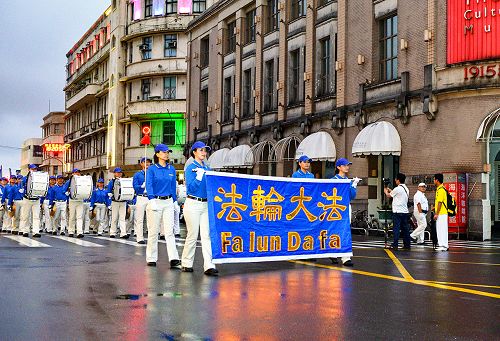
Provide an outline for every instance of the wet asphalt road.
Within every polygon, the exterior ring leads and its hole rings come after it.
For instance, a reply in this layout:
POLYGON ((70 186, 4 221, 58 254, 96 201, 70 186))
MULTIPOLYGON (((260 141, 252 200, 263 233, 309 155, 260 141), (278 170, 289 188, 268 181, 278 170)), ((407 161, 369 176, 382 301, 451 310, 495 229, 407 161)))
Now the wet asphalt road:
MULTIPOLYGON (((194 274, 169 269, 164 243, 160 250, 158 266, 154 268, 145 266, 145 246, 138 246, 132 238, 126 243, 106 238, 85 237, 82 241, 93 244, 77 245, 65 239, 45 235, 35 241, 48 245, 44 247, 30 247, 19 243, 29 244, 29 239, 0 234, 0 340, 500 340, 500 242, 452 242, 449 253, 436 253, 429 247, 415 247, 409 252, 386 252, 380 239, 354 236, 354 269, 333 265, 327 258, 313 262, 279 262, 220 265, 221 275, 217 278, 205 276, 202 271, 201 248, 197 249, 194 274)), ((178 239, 180 252, 184 240, 178 239)))

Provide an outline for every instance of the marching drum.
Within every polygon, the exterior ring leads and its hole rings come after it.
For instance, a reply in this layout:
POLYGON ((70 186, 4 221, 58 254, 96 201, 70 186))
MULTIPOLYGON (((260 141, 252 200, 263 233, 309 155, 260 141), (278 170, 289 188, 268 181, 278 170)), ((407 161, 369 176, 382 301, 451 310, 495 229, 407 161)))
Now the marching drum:
POLYGON ((93 189, 93 178, 89 175, 84 176, 80 176, 74 175, 71 180, 70 194, 70 198, 74 200, 87 200, 91 197, 93 189))
POLYGON ((49 184, 49 174, 45 172, 32 172, 27 176, 26 193, 27 198, 37 198, 41 197, 46 196, 48 190, 49 184))
POLYGON ((116 201, 128 201, 133 199, 135 195, 135 192, 133 186, 133 178, 117 178, 114 183, 113 194, 113 199, 116 201))

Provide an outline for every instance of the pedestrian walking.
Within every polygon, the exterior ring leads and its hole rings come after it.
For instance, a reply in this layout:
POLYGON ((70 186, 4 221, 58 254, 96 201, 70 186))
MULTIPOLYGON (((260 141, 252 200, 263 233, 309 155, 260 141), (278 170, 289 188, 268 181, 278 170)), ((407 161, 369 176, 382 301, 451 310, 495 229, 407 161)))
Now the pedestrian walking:
POLYGON ((118 225, 120 229, 120 238, 126 239, 130 238, 129 237, 126 230, 126 201, 117 201, 114 195, 114 189, 116 181, 123 176, 123 171, 119 166, 113 169, 114 178, 110 180, 107 186, 108 197, 112 199, 111 206, 111 219, 110 234, 110 238, 115 238, 117 233, 118 225))
POLYGON ((185 244, 182 255, 182 272, 193 272, 193 266, 198 235, 201 236, 202 251, 204 262, 204 274, 210 276, 218 276, 218 271, 212 261, 212 255, 208 214, 208 209, 206 179, 205 172, 211 169, 204 162, 207 152, 211 149, 202 142, 198 141, 191 146, 191 155, 194 160, 186 169, 185 173, 187 196, 184 206, 184 218, 186 223, 187 233, 185 244))
POLYGON ((146 209, 148 230, 148 237, 146 251, 146 260, 148 266, 156 266, 158 258, 158 233, 161 223, 165 225, 165 237, 168 256, 171 268, 176 268, 180 269, 181 262, 177 251, 175 237, 173 233, 174 213, 173 202, 177 200, 176 193, 176 173, 175 169, 169 162, 169 154, 171 151, 166 144, 158 144, 155 148, 154 164, 147 169, 146 176, 146 189, 149 200, 148 205, 146 209))
POLYGON ((393 227, 394 239, 392 244, 388 247, 389 249, 398 250, 399 237, 401 232, 403 236, 403 250, 411 250, 411 242, 409 230, 409 222, 408 224, 409 216, 408 204, 409 196, 409 190, 405 184, 406 176, 402 173, 397 173, 395 181, 396 187, 392 190, 388 187, 384 187, 384 192, 388 198, 392 198, 393 227))
POLYGON ((59 229, 61 235, 65 235, 67 224, 67 210, 69 198, 69 189, 70 181, 65 182, 63 175, 58 175, 56 178, 56 185, 53 186, 49 196, 49 210, 55 210, 52 220, 53 230, 52 234, 57 236, 57 230, 59 229))
POLYGON ((436 230, 438 242, 437 251, 449 251, 448 238, 448 211, 446 206, 447 204, 447 192, 443 184, 444 178, 443 174, 437 173, 434 177, 434 183, 436 187, 435 202, 434 206, 435 212, 434 219, 436 222, 436 230))
POLYGON ((104 231, 107 220, 107 211, 111 206, 111 201, 108 195, 107 191, 104 187, 104 179, 100 178, 97 182, 97 186, 93 191, 90 201, 90 210, 92 215, 96 214, 95 215, 95 219, 97 224, 97 232, 98 236, 102 236, 104 231))
POLYGON ((19 193, 23 194, 22 205, 23 208, 21 213, 20 220, 20 229, 23 233, 23 236, 27 237, 29 236, 30 228, 31 226, 32 234, 34 238, 41 238, 40 229, 40 212, 41 206, 40 197, 32 197, 28 196, 28 191, 27 187, 28 177, 39 170, 35 164, 29 164, 29 172, 27 176, 22 179, 22 183, 19 189, 19 193))
POLYGON ((145 177, 147 169, 151 166, 151 159, 144 157, 140 160, 141 168, 143 169, 135 173, 133 177, 133 185, 136 195, 136 200, 134 216, 134 230, 136 235, 136 239, 138 244, 145 244, 144 237, 144 217, 146 212, 146 208, 149 201, 146 189, 145 177))
POLYGON ((413 200, 414 206, 414 210, 413 214, 415 218, 417 223, 417 227, 410 235, 412 242, 422 245, 424 244, 425 230, 427 226, 427 215, 429 208, 428 201, 425 195, 426 187, 426 183, 419 183, 418 188, 414 196, 413 200))
MULTIPOLYGON (((69 237, 73 237, 75 233, 75 226, 76 230, 77 238, 84 238, 83 229, 83 220, 84 204, 83 200, 79 199, 75 199, 69 198, 69 214, 68 235, 69 237)), ((72 172, 72 176, 68 182, 68 189, 66 192, 68 198, 70 194, 69 189, 73 180, 74 182, 74 176, 81 176, 81 172, 78 168, 74 168, 72 172)))

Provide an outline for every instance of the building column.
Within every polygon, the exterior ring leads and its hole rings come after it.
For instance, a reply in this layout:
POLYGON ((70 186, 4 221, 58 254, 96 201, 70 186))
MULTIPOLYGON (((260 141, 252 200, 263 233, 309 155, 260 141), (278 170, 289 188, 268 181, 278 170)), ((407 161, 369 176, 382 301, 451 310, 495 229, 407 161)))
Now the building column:
POLYGON ((242 79, 242 49, 244 32, 245 16, 245 11, 241 9, 236 12, 236 23, 235 27, 236 31, 236 41, 235 58, 234 95, 233 99, 234 107, 234 114, 235 118, 233 127, 234 131, 239 131, 241 126, 241 118, 242 114, 241 109, 242 91, 242 87, 241 83, 242 79))
POLYGON ((220 135, 222 132, 222 124, 223 102, 223 93, 224 67, 224 53, 223 46, 224 34, 224 30, 227 29, 227 25, 222 21, 218 23, 217 30, 216 46, 217 54, 216 72, 217 72, 216 86, 218 95, 216 99, 219 102, 218 109, 213 112, 216 116, 216 127, 213 135, 220 135))
POLYGON ((345 98, 346 94, 345 90, 346 80, 345 66, 346 54, 346 47, 347 25, 346 17, 347 13, 347 0, 338 0, 338 23, 337 56, 337 60, 335 64, 341 66, 337 71, 337 82, 336 86, 337 90, 337 107, 341 107, 345 105, 345 98))
POLYGON ((288 18, 290 10, 290 6, 289 1, 281 1, 278 5, 280 12, 279 35, 279 63, 278 67, 279 71, 279 77, 278 82, 280 86, 278 97, 278 121, 282 121, 286 119, 287 95, 288 64, 288 42, 287 38, 288 24, 288 18))
POLYGON ((256 40, 255 44, 256 48, 255 61, 255 81, 254 88, 255 94, 254 98, 255 108, 255 118, 254 125, 258 126, 262 125, 262 114, 263 106, 262 102, 263 92, 263 45, 264 19, 265 14, 267 9, 267 3, 263 0, 257 0, 256 17, 256 40))
POLYGON ((307 6, 308 6, 306 14, 306 59, 304 81, 305 93, 304 104, 305 114, 308 115, 314 113, 315 109, 315 104, 314 100, 315 96, 315 70, 316 62, 315 64, 316 46, 316 27, 315 29, 316 15, 317 1, 309 1, 307 6), (305 80, 307 76, 310 80, 305 80))

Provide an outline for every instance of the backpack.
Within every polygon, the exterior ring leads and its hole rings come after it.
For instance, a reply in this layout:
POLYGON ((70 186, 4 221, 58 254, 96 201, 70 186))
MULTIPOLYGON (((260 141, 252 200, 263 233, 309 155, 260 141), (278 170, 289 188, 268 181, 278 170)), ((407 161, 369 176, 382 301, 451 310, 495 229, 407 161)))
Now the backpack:
POLYGON ((447 198, 446 203, 443 203, 446 209, 449 217, 453 217, 456 216, 457 211, 457 207, 455 199, 443 186, 444 191, 445 190, 447 198))

